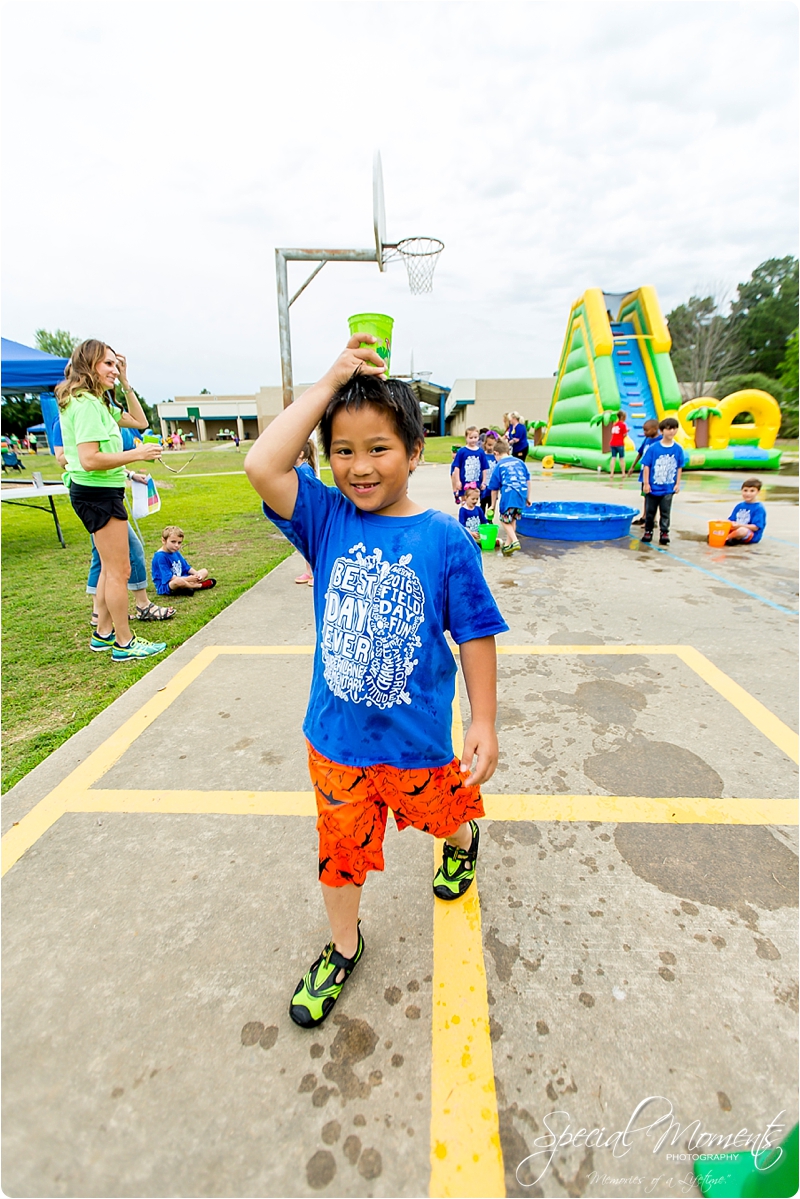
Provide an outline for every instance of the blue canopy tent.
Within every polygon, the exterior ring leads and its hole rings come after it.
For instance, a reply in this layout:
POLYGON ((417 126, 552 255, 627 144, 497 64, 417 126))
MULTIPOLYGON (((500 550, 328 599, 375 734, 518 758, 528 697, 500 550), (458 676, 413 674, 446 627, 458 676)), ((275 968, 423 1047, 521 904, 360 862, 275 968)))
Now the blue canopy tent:
POLYGON ((65 368, 69 359, 54 356, 2 337, 2 395, 39 394, 49 445, 52 451, 51 429, 58 416, 58 408, 53 393, 54 386, 63 381, 65 368))

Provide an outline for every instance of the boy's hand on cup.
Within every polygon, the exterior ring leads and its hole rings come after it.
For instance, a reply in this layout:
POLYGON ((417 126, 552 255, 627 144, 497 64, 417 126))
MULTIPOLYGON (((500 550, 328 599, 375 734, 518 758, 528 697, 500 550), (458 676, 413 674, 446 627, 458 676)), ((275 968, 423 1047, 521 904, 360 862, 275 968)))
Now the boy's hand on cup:
POLYGON ((386 372, 386 364, 374 350, 362 343, 378 344, 378 338, 366 333, 352 335, 346 347, 326 374, 326 379, 335 389, 349 380, 357 369, 363 375, 380 375, 386 372))
POLYGON ((464 786, 474 786, 479 785, 491 778, 497 767, 499 751, 495 727, 492 723, 480 724, 473 722, 466 733, 460 765, 461 773, 469 772, 464 781, 464 786), (472 762, 476 757, 478 762, 472 762))

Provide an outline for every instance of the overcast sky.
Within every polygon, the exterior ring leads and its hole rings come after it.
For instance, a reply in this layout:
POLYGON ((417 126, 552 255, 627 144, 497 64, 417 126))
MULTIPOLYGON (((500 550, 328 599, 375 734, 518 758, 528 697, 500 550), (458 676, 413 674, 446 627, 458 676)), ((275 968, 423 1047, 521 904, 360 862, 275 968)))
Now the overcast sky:
MULTIPOLYGON (((424 369, 446 386, 458 377, 548 376, 555 372, 570 304, 590 285, 618 292, 651 282, 666 312, 699 288, 732 291, 764 258, 797 253, 797 9, 791 2, 541 3, 147 3, 5 3, 3 70, 4 112, 4 336, 31 344, 37 326, 103 338, 129 357, 132 381, 151 402, 205 388, 216 394, 249 393, 280 380, 273 247, 369 248, 372 244, 372 154, 382 150, 389 240, 424 233, 445 241, 432 296, 411 298, 401 263, 381 275, 375 264, 329 264, 291 309, 295 380, 318 378, 345 342, 348 314, 373 309, 395 316, 392 370, 424 369)), ((299 285, 309 268, 290 264, 290 285, 299 285)))

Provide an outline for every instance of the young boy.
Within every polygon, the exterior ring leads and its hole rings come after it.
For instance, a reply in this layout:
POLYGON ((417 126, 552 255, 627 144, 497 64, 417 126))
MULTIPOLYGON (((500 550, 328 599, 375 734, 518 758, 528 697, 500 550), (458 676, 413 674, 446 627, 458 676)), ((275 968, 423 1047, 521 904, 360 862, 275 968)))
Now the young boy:
POLYGON ((485 488, 489 472, 489 461, 484 451, 479 445, 479 429, 474 425, 465 430, 465 445, 456 452, 451 465, 451 481, 456 504, 463 502, 465 483, 474 482, 485 488))
POLYGON ((498 460, 489 482, 489 488, 492 494, 492 509, 497 508, 499 496, 500 530, 502 537, 501 550, 504 555, 509 556, 521 548, 516 536, 516 523, 526 505, 530 504, 532 485, 529 470, 524 462, 511 455, 509 443, 504 436, 497 441, 497 452, 498 460))
MULTIPOLYGON (((489 429, 486 434, 483 446, 486 457, 489 464, 489 475, 493 471, 497 461, 497 454, 496 452, 499 435, 495 430, 489 429)), ((481 487, 480 496, 480 505, 484 514, 489 507, 491 502, 491 491, 487 484, 481 487)))
POLYGON ((464 500, 459 509, 459 522, 476 541, 480 542, 478 530, 482 524, 489 523, 479 504, 481 493, 477 483, 466 483, 464 491, 464 500))
POLYGON ((646 543, 652 542, 656 512, 660 513, 660 530, 659 545, 666 546, 670 541, 669 535, 671 508, 673 497, 679 490, 685 458, 683 450, 674 440, 680 424, 675 417, 666 417, 658 425, 662 437, 647 448, 642 459, 643 489, 645 496, 645 529, 641 540, 646 543))
MULTIPOLYGON (((634 471, 640 462, 649 446, 658 440, 658 422, 653 419, 648 419, 643 423, 642 430, 644 434, 644 439, 639 448, 637 455, 632 464, 630 474, 634 471)), ((640 484, 642 498, 642 513, 640 517, 632 521, 632 525, 644 525, 645 521, 643 479, 643 470, 640 468, 638 480, 640 484)))
POLYGON ((625 421, 625 412, 621 409, 617 412, 616 419, 611 427, 610 450, 611 454, 610 467, 610 478, 614 477, 616 460, 619 459, 622 478, 625 479, 625 442, 628 432, 628 427, 625 421))
POLYGON ((195 590, 213 588, 216 584, 216 580, 209 578, 207 569, 196 570, 187 562, 180 551, 184 540, 183 530, 176 526, 166 526, 162 532, 162 547, 152 556, 151 571, 155 588, 158 593, 164 595, 193 595, 195 590))
POLYGON ((408 496, 408 477, 417 465, 424 440, 419 404, 406 384, 380 378, 386 365, 369 345, 377 339, 355 334, 330 370, 267 427, 246 456, 245 469, 269 516, 313 567, 317 637, 311 691, 304 727, 318 813, 320 880, 332 938, 297 985, 290 1003, 290 1017, 303 1028, 316 1027, 328 1016, 365 949, 358 918, 362 886, 369 871, 383 869, 382 843, 389 806, 400 829, 410 824, 445 840, 442 865, 432 881, 436 897, 452 901, 464 894, 474 878, 479 840, 477 819, 484 814, 479 785, 492 775, 497 765, 495 635, 507 629, 483 577, 478 548, 451 517, 434 510, 421 510, 408 496), (472 709, 460 763, 454 756, 450 733, 456 666, 444 631, 457 643, 472 709), (293 468, 298 454, 318 423, 335 484, 334 489, 293 468))
POLYGON ((761 540, 766 524, 766 511, 764 505, 757 500, 762 486, 761 479, 751 478, 744 481, 741 488, 743 498, 734 508, 729 518, 736 525, 728 534, 725 544, 756 544, 761 540))

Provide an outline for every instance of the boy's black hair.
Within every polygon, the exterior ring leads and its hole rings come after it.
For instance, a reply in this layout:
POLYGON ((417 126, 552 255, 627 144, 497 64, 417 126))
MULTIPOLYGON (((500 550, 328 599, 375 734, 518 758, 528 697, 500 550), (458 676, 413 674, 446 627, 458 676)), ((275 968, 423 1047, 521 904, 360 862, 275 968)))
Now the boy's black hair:
POLYGON ((681 427, 677 419, 673 417, 666 417, 659 422, 659 430, 663 431, 665 429, 677 429, 681 427))
POLYGON ((325 457, 330 459, 333 417, 342 406, 348 411, 357 411, 365 407, 371 407, 388 412, 410 459, 419 442, 424 445, 425 434, 419 403, 408 385, 397 379, 385 379, 380 376, 366 376, 357 371, 333 395, 320 422, 320 431, 325 457))
POLYGON ((741 485, 741 489, 746 488, 755 488, 760 491, 763 485, 760 479, 753 477, 743 481, 741 485))

